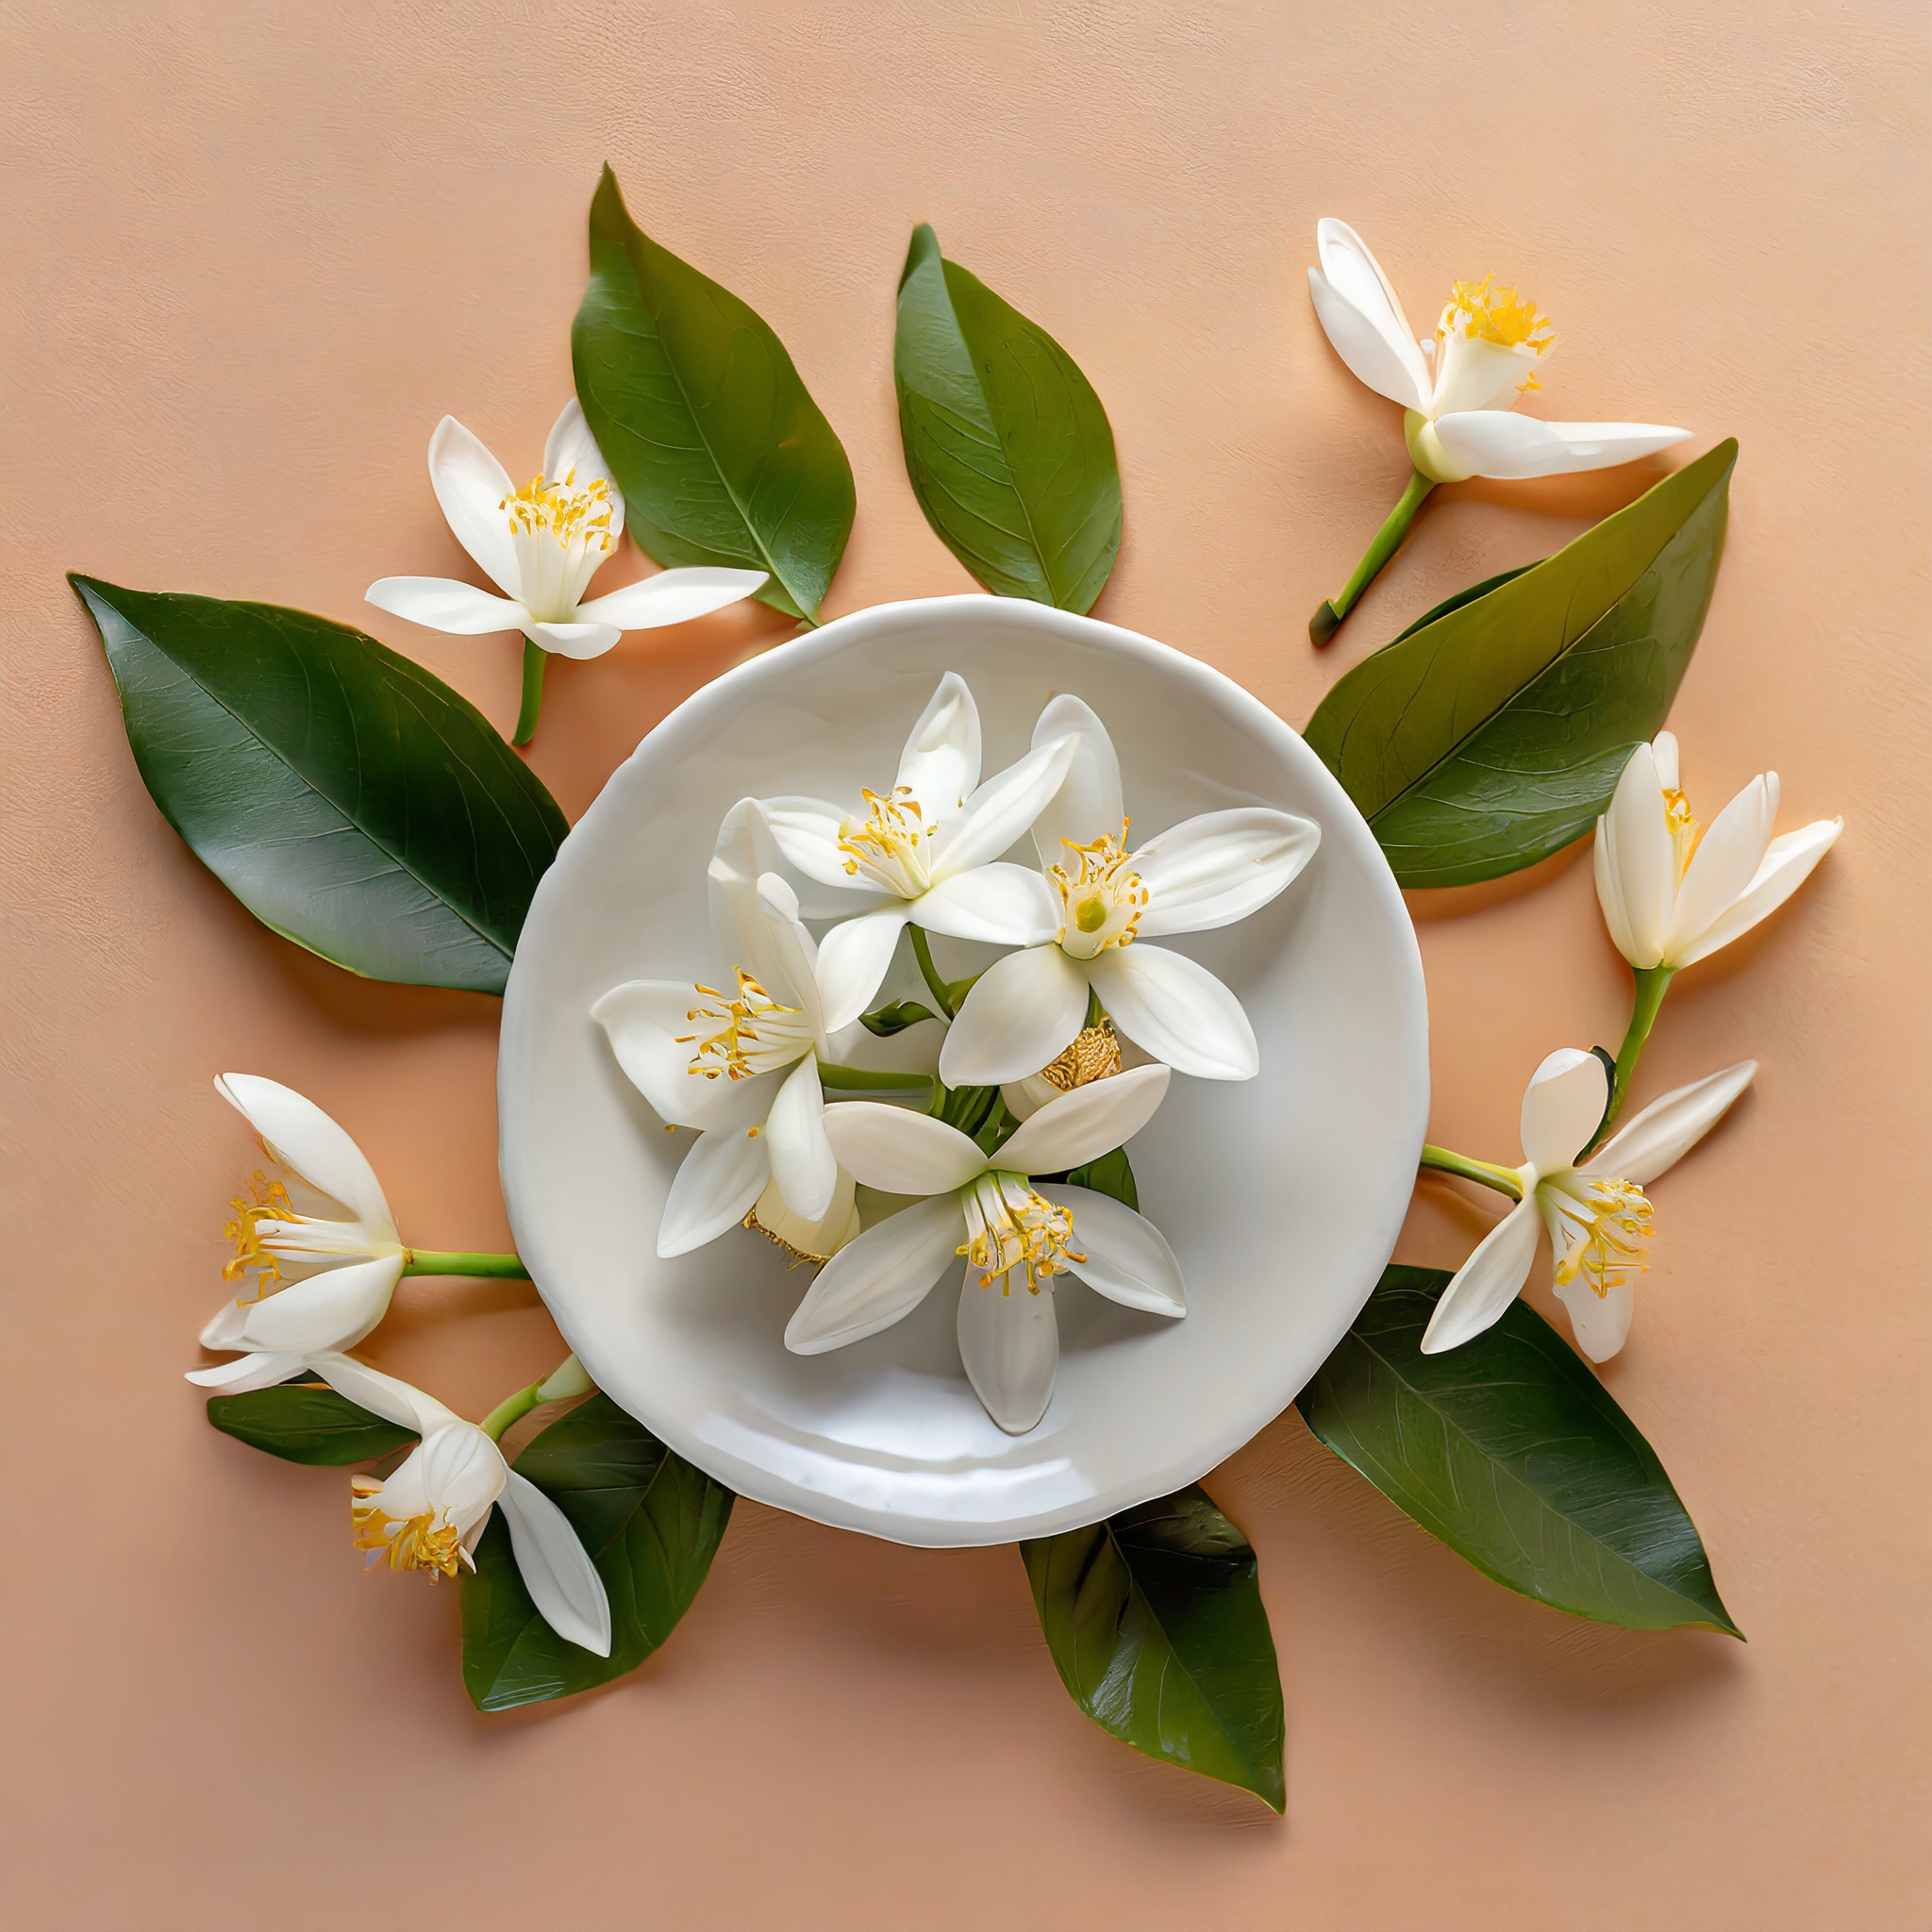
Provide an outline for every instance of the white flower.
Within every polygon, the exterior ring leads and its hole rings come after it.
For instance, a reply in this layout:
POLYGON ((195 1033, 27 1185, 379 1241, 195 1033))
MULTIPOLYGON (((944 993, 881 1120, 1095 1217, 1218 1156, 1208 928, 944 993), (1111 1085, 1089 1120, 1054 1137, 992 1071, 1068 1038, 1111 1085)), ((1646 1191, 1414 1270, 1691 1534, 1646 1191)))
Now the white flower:
POLYGON ((821 941, 827 965, 844 986, 844 998, 825 1014, 832 1032, 857 1020, 878 990, 907 924, 963 940, 1013 943, 1032 926, 1038 884, 1027 868, 992 861, 1024 833, 1062 782, 1074 747, 1036 737, 1028 755, 981 785, 981 725, 972 693, 958 674, 946 673, 908 739, 891 789, 882 794, 864 788, 857 812, 810 797, 784 796, 760 801, 781 852, 810 884, 805 914, 844 920, 821 941))
POLYGON ((541 1490, 511 1469, 491 1436, 421 1391, 339 1353, 321 1355, 306 1365, 347 1399, 420 1436, 420 1441, 388 1477, 352 1477, 354 1546, 369 1553, 368 1563, 456 1576, 459 1564, 474 1569, 474 1552, 493 1507, 502 1509, 518 1568, 535 1607, 559 1637, 602 1657, 611 1653, 611 1619, 607 1591, 591 1557, 566 1517, 541 1490))
POLYGON ((1424 1354, 1454 1349, 1494 1324, 1524 1287, 1536 1255, 1539 1219, 1548 1227, 1555 1257, 1555 1290, 1568 1309, 1578 1344, 1593 1361, 1607 1360, 1623 1347, 1633 1313, 1632 1280, 1647 1264, 1641 1245, 1651 1234, 1651 1207, 1641 1188, 1672 1166, 1708 1131, 1756 1075, 1757 1062, 1747 1060, 1660 1097, 1622 1126, 1595 1154, 1578 1163, 1575 1157, 1597 1130, 1608 1095, 1607 1076, 1598 1057, 1575 1048, 1552 1053, 1536 1071, 1524 1097, 1520 1127, 1526 1161, 1517 1172, 1524 1196, 1474 1251, 1442 1292, 1422 1344, 1424 1354))
POLYGON ((799 919, 795 892, 774 870, 777 854, 756 800, 745 799, 725 817, 709 872, 714 927, 734 983, 627 981, 603 995, 592 1008, 624 1071, 666 1124, 701 1130, 670 1189, 658 1235, 658 1255, 671 1257, 702 1246, 756 1211, 759 1226, 808 1258, 828 1257, 856 1226, 850 1176, 841 1177, 824 1131, 820 1060, 832 1060, 826 1010, 851 1002, 799 919))
POLYGON ((1837 840, 1843 819, 1817 821, 1794 832, 1773 837, 1780 790, 1776 773, 1761 774, 1734 797, 1707 829, 1701 830, 1678 784, 1678 746, 1674 735, 1666 731, 1630 755, 1606 814, 1597 821, 1594 859, 1597 892, 1611 939, 1634 969, 1674 971, 1697 962, 1739 937, 1789 898, 1837 840))
POLYGON ((683 623, 740 600, 765 583, 764 572, 711 567, 669 569, 591 602, 583 601, 591 577, 615 549, 624 523, 624 502, 574 397, 559 414, 548 439, 542 473, 520 490, 480 441, 450 416, 440 422, 429 445, 429 469, 438 501, 459 543, 504 594, 498 596, 458 580, 410 576, 383 578, 370 587, 366 599, 380 608, 433 629, 465 635, 518 630, 545 651, 584 659, 608 651, 623 632, 683 623))
POLYGON ((1684 429, 1645 424, 1542 422, 1511 413, 1517 391, 1537 386, 1538 361, 1553 346, 1549 322, 1510 290, 1457 281, 1432 340, 1419 341, 1385 273, 1359 236, 1343 222, 1324 218, 1316 229, 1321 266, 1307 271, 1318 319, 1334 348, 1359 380, 1405 408, 1410 452, 1416 470, 1435 483, 1472 477, 1522 478, 1609 467, 1673 445, 1690 434, 1684 429))
POLYGON ((1056 1380, 1058 1348, 1052 1293, 1056 1275, 1071 1272, 1106 1297, 1135 1309, 1175 1318, 1187 1313, 1182 1279, 1172 1251, 1153 1224, 1119 1201, 1084 1188, 1031 1180, 1078 1166, 1123 1144, 1151 1118, 1168 1087, 1170 1070, 1158 1064, 1091 1083, 1059 1096, 1035 1113, 991 1157, 957 1128, 931 1117, 872 1102, 842 1103, 826 1110, 825 1126, 840 1160, 861 1183, 893 1193, 930 1196, 869 1228, 825 1264, 786 1329, 786 1346, 798 1354, 819 1354, 879 1333, 918 1307, 958 1255, 968 1259, 957 1321, 959 1348, 968 1377, 995 1424, 1011 1434, 1025 1433, 1043 1416, 1056 1380))
POLYGON ((188 1380, 229 1394, 272 1387, 299 1371, 311 1355, 352 1347, 381 1322, 405 1266, 406 1254, 385 1196, 367 1159, 343 1129, 310 1101, 291 1090, 260 1076, 228 1073, 215 1080, 216 1090, 252 1124, 270 1156, 348 1217, 342 1220, 299 1213, 284 1183, 255 1175, 252 1201, 237 1198, 227 1233, 237 1249, 223 1276, 243 1288, 203 1329, 200 1341, 209 1349, 248 1351, 232 1361, 189 1374, 188 1380), (319 1271, 292 1279, 284 1266, 319 1271))
POLYGON ((1074 748, 1065 781, 1033 824, 1041 874, 1007 867, 1026 887, 1024 899, 1015 887, 1006 941, 1025 948, 995 962, 974 985, 945 1038, 939 1069, 947 1085, 1012 1083, 1040 1073, 1068 1047, 1085 1024, 1091 988, 1119 1029, 1155 1058, 1199 1078, 1251 1079, 1259 1068, 1253 1028, 1234 995, 1208 970, 1182 955, 1144 943, 1151 937, 1219 928, 1243 919, 1274 899, 1305 867, 1319 843, 1319 827, 1305 819, 1260 807, 1217 811, 1187 820, 1129 853, 1119 762, 1103 724, 1082 700, 1063 693, 1043 709, 1033 735, 1036 747, 1073 738, 1074 748))

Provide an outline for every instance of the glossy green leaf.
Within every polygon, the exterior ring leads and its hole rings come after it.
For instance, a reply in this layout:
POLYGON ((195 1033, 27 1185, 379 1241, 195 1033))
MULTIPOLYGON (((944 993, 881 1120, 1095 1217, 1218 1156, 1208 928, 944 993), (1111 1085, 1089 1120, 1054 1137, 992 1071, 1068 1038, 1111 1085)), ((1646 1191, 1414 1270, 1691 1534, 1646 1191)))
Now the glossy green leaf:
POLYGON ((324 1384, 289 1383, 247 1393, 211 1397, 207 1404, 208 1421, 217 1429, 253 1447, 293 1462, 321 1466, 341 1466, 376 1459, 416 1441, 416 1435, 353 1403, 324 1384))
POLYGON ((1448 601, 1424 622, 1351 670, 1323 699, 1304 735, 1363 811, 1403 887, 1447 886, 1492 878, 1538 862, 1588 832, 1606 806, 1631 750, 1660 729, 1701 631, 1722 550, 1736 442, 1727 441, 1541 563, 1448 601))
POLYGON ((758 598, 784 612, 815 620, 850 533, 857 501, 846 454, 774 332, 749 306, 644 235, 628 215, 615 175, 606 166, 590 214, 590 280, 571 334, 576 390, 590 425, 625 498, 626 526, 642 549, 662 564, 753 568, 771 573, 758 598))
POLYGON ((861 1024, 873 1034, 879 1037, 890 1037, 919 1024, 938 1017, 930 1008, 920 1003, 909 1001, 897 1001, 889 1003, 860 1016, 861 1024))
POLYGON ((1718 1594, 1699 1535, 1655 1452, 1591 1370, 1539 1314, 1519 1299, 1491 1329, 1453 1352, 1424 1357, 1420 1342, 1449 1274, 1391 1265, 1353 1327, 1296 1401, 1312 1432, 1426 1529, 1497 1582, 1573 1614, 1635 1628, 1703 1626, 1740 1636, 1718 1594))
POLYGON ((1103 405, 1079 368, 1056 341, 955 262, 942 259, 933 229, 923 223, 915 230, 899 288, 894 363, 904 453, 915 493, 930 525, 969 572, 991 591, 1085 613, 1095 601, 1113 565, 1122 536, 1121 485, 1112 433, 1103 405))
POLYGON ((1127 1155, 1123 1146, 1068 1172, 1064 1177, 1068 1184, 1084 1187, 1110 1196, 1138 1211, 1139 1206, 1137 1186, 1127 1155))
POLYGON ((734 1495, 673 1452, 600 1392, 543 1429, 516 1457, 513 1466, 559 1506, 592 1557, 609 1597, 613 1626, 612 1654, 604 1659, 563 1640, 543 1622, 524 1587, 500 1514, 493 1514, 475 1552, 475 1571, 463 1582, 463 1678, 475 1706, 491 1711, 565 1696, 611 1680, 634 1669, 664 1642, 699 1591, 728 1521, 734 1495))
POLYGON ((125 723, 140 773, 160 809, 198 857, 259 920, 292 941, 367 977, 501 993, 531 895, 569 828, 552 796, 472 705, 426 671, 358 631, 308 613, 267 605, 135 591, 75 575, 70 578, 99 630, 122 699, 125 723))
POLYGON ((1252 1791, 1279 1812, 1284 1807, 1285 1715, 1274 1641, 1259 1593, 1256 1552, 1200 1488, 1192 1486, 1092 1526, 1021 1544, 1043 1632, 1062 1680, 1076 1704, 1107 1730, 1147 1755, 1252 1791))

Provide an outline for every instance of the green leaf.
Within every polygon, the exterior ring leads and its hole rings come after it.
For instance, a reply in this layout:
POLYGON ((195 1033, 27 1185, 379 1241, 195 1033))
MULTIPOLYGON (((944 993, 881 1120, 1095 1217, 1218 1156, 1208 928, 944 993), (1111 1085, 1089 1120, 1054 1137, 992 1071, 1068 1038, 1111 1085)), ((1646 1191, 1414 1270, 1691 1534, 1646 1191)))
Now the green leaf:
POLYGON ((916 1002, 900 1001, 887 1004, 873 1011, 860 1015, 861 1024, 873 1034, 879 1037, 890 1037, 913 1025, 939 1017, 926 1007, 916 1002))
POLYGON ((672 1452, 602 1393, 593 1395, 535 1437, 512 1466, 558 1504, 592 1557, 610 1601, 613 1629, 611 1655, 603 1659, 561 1638, 542 1621, 525 1588, 500 1514, 493 1514, 475 1553, 475 1572, 464 1579, 462 1609, 464 1682, 477 1708, 496 1710, 569 1695, 621 1676, 639 1665, 666 1641, 703 1584, 729 1518, 734 1494, 672 1452))
POLYGON ((1113 436, 1102 404, 1081 371, 1058 342, 958 264, 942 258, 931 226, 916 227, 899 287, 894 364, 904 452, 914 492, 932 528, 970 573, 990 590, 1084 613, 1093 605, 1113 565, 1122 536, 1121 489, 1113 436))
POLYGON ((1134 1175, 1124 1146, 1067 1172, 1063 1178, 1068 1184, 1084 1187, 1110 1196, 1138 1211, 1138 1192, 1134 1175))
POLYGON ((1491 879, 1537 862, 1584 835, 1606 807, 1631 750, 1660 729, 1699 636, 1722 551, 1736 441, 1727 441, 1541 563, 1456 597, 1343 676, 1320 704, 1304 735, 1364 813, 1403 887, 1445 886, 1491 879))
POLYGON ((102 636, 139 771, 160 809, 196 855, 261 922, 293 941, 365 977, 501 993, 532 892, 569 828, 549 792, 473 706, 425 670, 352 628, 277 606, 130 591, 76 575, 69 576, 102 636))
POLYGON ((1043 1632, 1060 1676, 1076 1704, 1107 1730, 1149 1756, 1253 1791, 1277 1811, 1284 1809, 1284 1707, 1274 1643, 1259 1592, 1256 1552, 1200 1488, 1192 1486, 1095 1525, 1021 1544, 1043 1632))
POLYGON ((626 526, 643 550, 664 565, 710 565, 765 570, 771 579, 757 597, 781 611, 814 621, 848 539, 857 505, 851 469, 841 442, 806 389, 779 338, 749 306, 652 241, 629 218, 614 174, 606 166, 590 209, 590 282, 571 332, 575 383, 586 416, 625 498, 626 526))
POLYGON ((1495 1326, 1458 1349, 1425 1357, 1419 1347, 1438 1298, 1452 1276, 1442 1271, 1391 1265, 1362 1313, 1295 1404, 1313 1432, 1427 1530, 1497 1582, 1575 1615, 1634 1628, 1707 1627, 1740 1637, 1719 1597, 1699 1535, 1655 1452, 1589 1368, 1526 1303, 1514 1301, 1495 1326))
POLYGON ((207 1405, 208 1419, 214 1427, 257 1449, 297 1463, 321 1466, 341 1466, 376 1459, 417 1441, 416 1432, 397 1425, 359 1407, 325 1385, 290 1383, 247 1393, 210 1397, 207 1405))

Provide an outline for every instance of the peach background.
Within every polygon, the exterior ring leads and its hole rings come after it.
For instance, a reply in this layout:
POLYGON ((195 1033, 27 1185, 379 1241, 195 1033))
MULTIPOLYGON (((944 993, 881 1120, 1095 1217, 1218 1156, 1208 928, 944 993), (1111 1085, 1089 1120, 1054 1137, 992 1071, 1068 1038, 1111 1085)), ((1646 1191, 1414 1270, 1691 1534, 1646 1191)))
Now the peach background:
MULTIPOLYGON (((68 4, 6 6, 6 625, 9 1056, 6 1427, 6 1925, 10 1928, 1024 1927, 1890 1928, 1924 1925, 1926 1667, 1926 13, 1919 5, 68 4), (494 1003, 356 982, 261 929, 166 827, 141 789, 97 644, 58 574, 263 598, 358 621, 445 674, 507 725, 516 655, 508 640, 445 640, 369 611, 371 578, 464 568, 422 467, 434 420, 458 413, 519 472, 569 390, 567 329, 585 277, 582 225, 607 155, 640 217, 666 243, 743 292, 783 337, 854 460, 860 514, 832 609, 966 587, 904 478, 890 379, 891 291, 913 221, 1069 345, 1105 396, 1121 443, 1127 543, 1097 613, 1203 655, 1301 723, 1335 675, 1448 589, 1554 548, 1656 474, 1443 491, 1404 553, 1326 655, 1302 630, 1340 584, 1405 475, 1394 409, 1359 389, 1326 350, 1307 304, 1318 214, 1345 215, 1385 258, 1419 321, 1457 274, 1518 277, 1557 320, 1563 343, 1536 408, 1553 416, 1636 416, 1741 440, 1730 551, 1674 723, 1705 816, 1763 764, 1785 779, 1785 825, 1841 810, 1849 829, 1803 898, 1674 992, 1641 1078, 1648 1092, 1754 1053, 1765 1071, 1737 1115, 1657 1189, 1657 1265, 1608 1383, 1651 1435, 1699 1521, 1748 1645, 1576 1622, 1506 1594, 1412 1527, 1288 1415, 1211 1479, 1259 1549, 1290 1713, 1290 1816, 1149 1762, 1079 1718, 1059 1691, 1010 1551, 918 1553, 740 1505, 709 1586, 667 1651, 613 1690, 562 1707, 485 1720, 458 1678, 455 1592, 363 1574, 346 1548, 345 1477, 277 1465, 209 1432, 178 1377, 217 1299, 224 1196, 254 1163, 208 1081, 225 1067, 279 1076, 316 1096, 359 1138, 425 1245, 490 1246, 507 1239, 493 1169, 494 1003)), ((1496 887, 1417 899, 1434 1018, 1435 1139, 1512 1160, 1524 1078, 1549 1049, 1616 1041, 1626 976, 1603 938, 1582 854, 1496 887)), ((535 765, 579 813, 611 767, 680 696, 784 627, 755 608, 558 668, 535 765)), ((409 1284, 378 1339, 380 1359, 476 1412, 555 1358, 549 1324, 526 1291, 409 1284)), ((1407 1257, 1453 1262, 1492 1209, 1426 1184, 1408 1225, 1407 1257)))

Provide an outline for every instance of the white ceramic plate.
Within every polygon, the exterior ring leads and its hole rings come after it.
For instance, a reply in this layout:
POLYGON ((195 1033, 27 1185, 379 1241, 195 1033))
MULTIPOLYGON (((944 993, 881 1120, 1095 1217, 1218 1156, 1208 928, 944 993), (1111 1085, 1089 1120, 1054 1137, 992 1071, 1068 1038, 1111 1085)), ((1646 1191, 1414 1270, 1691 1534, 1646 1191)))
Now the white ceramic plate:
POLYGON ((575 826, 536 893, 508 985, 499 1071, 502 1180, 518 1246, 565 1337, 601 1387, 682 1455, 740 1493, 825 1523, 924 1546, 989 1544, 1077 1527, 1196 1480, 1280 1414, 1346 1330, 1391 1255, 1412 1186, 1427 1112, 1426 1020, 1419 951, 1397 888, 1362 818, 1300 738, 1247 692, 1208 666, 1134 633, 1024 601, 973 595, 877 607, 745 663, 698 692, 650 733, 575 826), (1247 1084, 1175 1078, 1162 1110, 1129 1147, 1143 1209, 1166 1234, 1184 1269, 1191 1312, 1179 1324, 1132 1313, 1062 1279, 1058 1386, 1041 1424, 1020 1439, 997 1429, 964 1379, 954 1337, 957 1271, 908 1319, 873 1339, 815 1358, 788 1354, 781 1333, 808 1279, 758 1234, 734 1232, 693 1255, 661 1261, 654 1241, 665 1192, 691 1136, 669 1134, 617 1068, 590 1006, 628 977, 688 979, 715 970, 704 873, 722 815, 741 796, 803 792, 839 798, 889 784, 906 734, 947 669, 966 676, 982 712, 988 774, 1021 756, 1044 701, 1068 690, 1093 705, 1118 745, 1136 844, 1193 813, 1257 803, 1305 814, 1322 825, 1322 847, 1299 879, 1260 914, 1225 930, 1165 941, 1211 968, 1241 997, 1260 1042, 1261 1075, 1247 1084))

